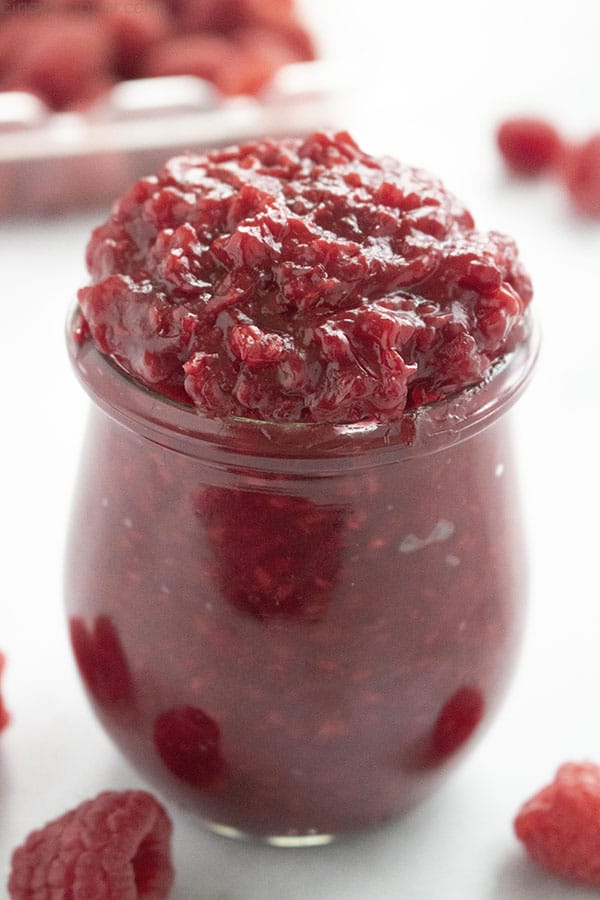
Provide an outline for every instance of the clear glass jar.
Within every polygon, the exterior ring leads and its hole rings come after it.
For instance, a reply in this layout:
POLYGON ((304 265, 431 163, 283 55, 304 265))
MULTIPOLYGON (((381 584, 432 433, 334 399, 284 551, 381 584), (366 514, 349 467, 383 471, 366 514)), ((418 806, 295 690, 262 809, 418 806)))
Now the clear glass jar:
POLYGON ((79 669, 97 715, 123 753, 151 783, 197 813, 216 832, 288 845, 319 843, 396 817, 429 793, 484 728, 506 688, 518 647, 526 589, 525 561, 506 413, 527 382, 536 356, 533 337, 494 369, 486 383, 405 415, 400 423, 343 425, 275 424, 245 420, 214 421, 141 387, 87 343, 69 342, 76 373, 93 400, 66 557, 66 599, 72 642, 79 669))

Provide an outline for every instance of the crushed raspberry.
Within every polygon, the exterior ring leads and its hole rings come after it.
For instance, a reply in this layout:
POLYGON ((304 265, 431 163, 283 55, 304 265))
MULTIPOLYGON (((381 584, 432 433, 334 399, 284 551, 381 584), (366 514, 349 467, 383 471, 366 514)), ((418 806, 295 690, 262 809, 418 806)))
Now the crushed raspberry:
POLYGON ((405 410, 440 399, 485 378, 494 362, 513 350, 526 335, 524 311, 532 295, 531 284, 520 263, 514 242, 502 234, 478 232, 468 211, 432 176, 390 159, 377 159, 363 152, 348 134, 315 133, 303 140, 266 141, 171 159, 157 175, 141 180, 117 202, 111 218, 94 232, 86 254, 93 283, 79 292, 79 303, 93 343, 142 383, 215 417, 238 416, 274 421, 341 422, 398 420, 405 410))
POLYGON ((162 806, 148 793, 136 791, 102 793, 30 834, 22 845, 14 851, 8 887, 11 900, 132 900, 166 900, 174 880, 170 857, 171 821, 162 806))
POLYGON ((553 782, 544 788, 523 805, 515 820, 514 826, 517 837, 523 842, 528 853, 533 860, 551 872, 585 885, 600 887, 600 766, 587 762, 583 763, 567 763, 560 767, 553 782))
POLYGON ((320 507, 306 498, 241 490, 233 490, 210 486, 197 495, 196 506, 198 516, 214 554, 216 576, 222 583, 223 594, 236 609, 259 620, 286 619, 310 622, 322 619, 335 586, 341 554, 341 535, 344 525, 344 511, 342 507, 320 507), (294 554, 289 553, 290 542, 294 547, 294 554))
MULTIPOLYGON (((3 700, 0 694, 0 731, 8 724, 9 720, 9 715, 4 705, 3 700)), ((5 663, 5 659, 4 655, 0 651, 0 675, 1 677, 4 667, 5 663)))
POLYGON ((70 637, 75 657, 82 677, 87 688, 98 703, 112 705, 127 702, 130 698, 132 691, 132 684, 128 666, 118 634, 111 620, 105 616, 100 616, 95 621, 92 627, 88 627, 82 618, 72 617, 69 623, 70 637))
POLYGON ((558 160, 562 147, 562 139, 553 125, 541 119, 533 118, 515 118, 507 120, 500 125, 497 134, 498 147, 506 163, 513 172, 524 175, 536 175, 549 169, 558 160))
POLYGON ((595 217, 600 216, 600 132, 593 135, 583 143, 573 145, 565 155, 562 174, 568 193, 574 209, 586 216, 595 217))
POLYGON ((220 731, 218 725, 200 709, 189 706, 185 706, 164 712, 156 719, 154 729, 154 743, 161 758, 169 770, 178 778, 197 788, 207 788, 213 786, 218 780, 225 769, 220 747, 220 731))

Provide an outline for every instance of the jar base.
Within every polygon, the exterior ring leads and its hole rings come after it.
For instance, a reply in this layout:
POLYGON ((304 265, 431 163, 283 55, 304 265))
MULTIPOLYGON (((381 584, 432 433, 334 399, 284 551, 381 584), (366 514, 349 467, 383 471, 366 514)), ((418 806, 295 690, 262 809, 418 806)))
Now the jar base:
POLYGON ((302 834, 262 835, 243 831, 233 827, 214 822, 205 822, 204 826, 215 834, 234 840, 257 843, 261 843, 280 848, 296 848, 322 846, 329 844, 339 839, 339 835, 310 832, 302 834))

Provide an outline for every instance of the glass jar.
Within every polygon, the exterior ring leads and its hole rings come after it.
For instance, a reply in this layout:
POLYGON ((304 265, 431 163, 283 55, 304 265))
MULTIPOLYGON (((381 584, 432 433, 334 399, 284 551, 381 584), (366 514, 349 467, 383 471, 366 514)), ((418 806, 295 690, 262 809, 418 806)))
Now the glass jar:
POLYGON ((156 787, 199 815, 212 830, 232 836, 251 836, 281 845, 324 843, 343 833, 384 823, 415 804, 437 785, 489 721, 506 687, 518 647, 526 589, 524 552, 506 413, 527 382, 535 360, 536 342, 533 336, 493 370, 486 382, 387 424, 275 424, 241 419, 215 420, 143 388, 86 342, 69 341, 75 370, 93 400, 66 557, 66 600, 72 644, 81 675, 98 718, 132 764, 156 787))

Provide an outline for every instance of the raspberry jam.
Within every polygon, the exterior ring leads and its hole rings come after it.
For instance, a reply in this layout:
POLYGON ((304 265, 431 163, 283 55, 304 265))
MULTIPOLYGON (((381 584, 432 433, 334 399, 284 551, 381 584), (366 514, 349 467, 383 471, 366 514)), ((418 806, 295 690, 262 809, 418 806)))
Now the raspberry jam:
POLYGON ((519 640, 525 591, 523 545, 507 416, 532 371, 537 345, 526 306, 531 290, 509 239, 475 233, 470 216, 429 177, 366 157, 344 135, 305 143, 320 162, 301 163, 307 204, 288 215, 287 201, 298 195, 298 142, 223 152, 217 167, 228 174, 247 217, 262 216, 256 227, 217 206, 230 195, 212 171, 209 187, 197 171, 183 201, 173 186, 166 192, 196 233, 188 251, 159 257, 169 240, 189 241, 187 225, 150 224, 147 213, 166 215, 161 176, 133 189, 92 239, 88 258, 93 277, 69 326, 69 350, 78 377, 94 401, 73 514, 66 570, 66 597, 74 655, 97 716, 131 762, 156 786, 194 811, 219 834, 256 836, 280 845, 317 843, 387 821, 413 806, 437 785, 487 725, 507 685, 519 640), (362 187, 361 229, 333 214, 351 202, 338 188, 340 177, 362 187), (249 178, 274 198, 263 217, 239 180, 247 156, 249 178), (383 182, 396 210, 387 217, 372 198, 383 182), (283 221, 277 247, 265 218, 283 221), (179 283, 187 267, 191 293, 179 283), (268 163, 277 175, 257 172, 268 163))

